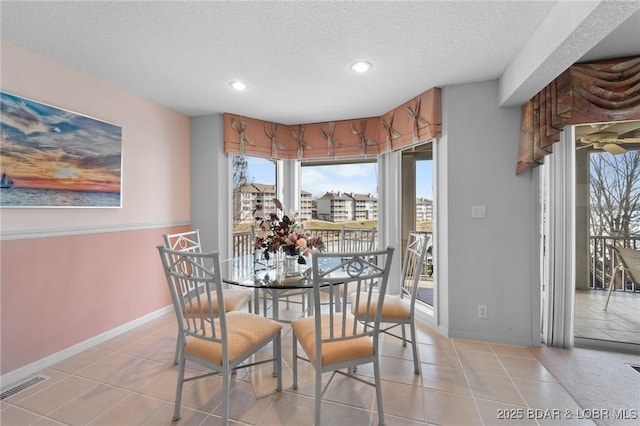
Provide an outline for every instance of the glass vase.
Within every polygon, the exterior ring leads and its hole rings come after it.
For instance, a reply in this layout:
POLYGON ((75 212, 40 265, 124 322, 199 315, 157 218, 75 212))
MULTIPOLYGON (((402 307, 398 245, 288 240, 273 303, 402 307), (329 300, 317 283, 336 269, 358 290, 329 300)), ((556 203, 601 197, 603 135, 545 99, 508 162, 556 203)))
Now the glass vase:
POLYGON ((283 252, 279 251, 278 251, 274 253, 270 253, 268 265, 269 265, 270 269, 275 269, 282 268, 283 266, 285 257, 283 252))
POLYGON ((298 256, 296 255, 286 255, 285 260, 285 276, 293 276, 297 274, 298 268, 298 256))

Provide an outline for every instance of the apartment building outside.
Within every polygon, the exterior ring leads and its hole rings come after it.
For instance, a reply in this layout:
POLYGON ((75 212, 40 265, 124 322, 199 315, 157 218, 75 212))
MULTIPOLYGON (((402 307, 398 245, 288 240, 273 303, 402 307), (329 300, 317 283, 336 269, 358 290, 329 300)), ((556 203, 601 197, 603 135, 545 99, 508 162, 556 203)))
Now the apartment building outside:
MULTIPOLYGON (((253 220, 255 216, 254 211, 259 200, 263 206, 263 211, 268 213, 275 212, 276 208, 274 200, 276 197, 275 185, 269 185, 257 183, 243 185, 239 191, 239 197, 235 198, 234 215, 241 221, 246 221, 253 220)), ((300 198, 300 204, 299 219, 303 220, 312 218, 312 204, 311 193, 305 191, 301 191, 300 198)), ((287 210, 284 214, 290 214, 287 210)))
POLYGON ((370 194, 361 194, 337 192, 327 192, 317 200, 317 215, 318 219, 335 222, 342 222, 352 220, 374 220, 378 218, 377 209, 377 198, 370 194))
POLYGON ((317 200, 317 213, 318 219, 327 221, 338 222, 353 220, 354 214, 354 200, 342 192, 327 192, 317 200))
POLYGON ((421 197, 416 198, 416 222, 429 221, 433 221, 433 200, 421 197))
POLYGON ((313 209, 314 211, 313 203, 314 205, 312 198, 311 193, 301 190, 300 193, 300 206, 299 217, 301 220, 305 220, 312 219, 313 215, 313 209))
POLYGON ((347 196, 353 199, 354 213, 354 220, 373 220, 378 218, 377 209, 377 197, 375 197, 371 194, 362 194, 348 193, 347 196))

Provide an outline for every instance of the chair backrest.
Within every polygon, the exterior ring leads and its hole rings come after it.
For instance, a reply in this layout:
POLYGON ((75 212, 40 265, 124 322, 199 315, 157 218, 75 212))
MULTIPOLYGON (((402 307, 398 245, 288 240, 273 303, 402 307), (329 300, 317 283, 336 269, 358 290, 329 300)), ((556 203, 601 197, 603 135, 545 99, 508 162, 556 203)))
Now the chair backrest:
MULTIPOLYGON (((366 336, 374 337, 377 342, 377 332, 380 326, 381 311, 385 295, 394 248, 390 247, 384 250, 349 253, 326 252, 312 255, 312 275, 313 283, 316 342, 328 343, 351 340, 366 336), (351 301, 356 313, 361 306, 366 306, 367 315, 355 322, 353 315, 347 310, 348 296, 347 291, 356 291, 357 297, 351 301), (323 330, 320 312, 325 316, 324 324, 332 324, 329 328, 323 330), (320 297, 322 291, 329 293, 328 302, 320 297), (370 285, 372 281, 377 281, 377 286, 370 285), (341 295, 341 297, 336 297, 336 292, 341 295), (370 309, 375 305, 377 309, 370 309)), ((321 344, 316 344, 316 359, 320 359, 321 344)))
POLYGON ((343 226, 341 229, 340 238, 339 251, 343 253, 370 251, 374 250, 376 247, 376 228, 356 228, 343 226))
POLYGON ((428 242, 427 237, 424 233, 410 232, 408 238, 401 274, 401 298, 411 298, 412 308, 416 297, 421 278, 422 278, 423 266, 425 262, 428 250, 428 242))
POLYGON ((640 285, 640 250, 636 250, 628 248, 624 248, 615 246, 612 246, 616 252, 620 261, 632 280, 637 284, 640 285))
MULTIPOLYGON (((202 250, 200 242, 199 229, 185 232, 172 234, 164 234, 163 237, 165 244, 165 248, 176 251, 191 253, 201 253, 202 250)), ((202 288, 190 287, 187 282, 182 282, 182 287, 180 293, 183 298, 191 297, 191 295, 196 294, 202 288)), ((173 256, 172 261, 178 261, 179 259, 173 256)), ((200 271, 196 269, 195 273, 200 273, 200 271)))
POLYGON ((221 283, 219 252, 204 253, 170 249, 163 246, 157 246, 159 252, 174 306, 178 324, 180 344, 184 344, 186 338, 190 336, 222 344, 223 339, 226 333, 226 316, 224 306, 224 296, 221 283), (217 304, 217 312, 214 316, 214 304, 217 304))
POLYGON ((199 230, 194 230, 185 232, 172 234, 167 234, 163 235, 165 247, 173 250, 177 250, 189 252, 201 252, 202 249, 200 241, 199 230))

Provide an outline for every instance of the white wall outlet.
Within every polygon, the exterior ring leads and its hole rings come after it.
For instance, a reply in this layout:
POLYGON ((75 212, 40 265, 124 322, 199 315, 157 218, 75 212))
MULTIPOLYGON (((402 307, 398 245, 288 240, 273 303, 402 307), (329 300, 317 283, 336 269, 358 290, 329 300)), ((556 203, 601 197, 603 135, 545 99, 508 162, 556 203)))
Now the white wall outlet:
POLYGON ((471 217, 474 218, 486 218, 486 206, 482 205, 475 205, 471 207, 471 217))
POLYGON ((488 310, 487 305, 478 305, 478 318, 484 319, 488 318, 488 310))

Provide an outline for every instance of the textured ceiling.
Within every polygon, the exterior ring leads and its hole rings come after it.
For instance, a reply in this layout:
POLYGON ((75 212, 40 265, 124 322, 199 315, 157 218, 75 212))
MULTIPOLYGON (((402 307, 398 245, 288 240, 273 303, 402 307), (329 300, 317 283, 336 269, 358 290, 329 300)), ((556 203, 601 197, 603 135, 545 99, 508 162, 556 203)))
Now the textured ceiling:
POLYGON ((21 45, 190 116, 227 112, 287 124, 295 124, 378 116, 431 88, 500 78, 500 104, 518 106, 574 62, 640 54, 640 2, 447 1, 273 2, 211 2, 49 2, 1 1, 1 38, 21 45), (362 58, 374 64, 372 72, 362 75, 349 71, 349 64, 362 58), (231 90, 227 83, 235 78, 246 81, 250 88, 241 94, 231 90))

